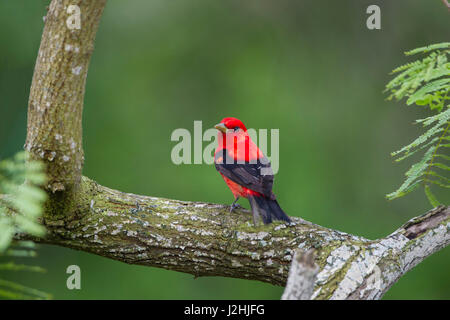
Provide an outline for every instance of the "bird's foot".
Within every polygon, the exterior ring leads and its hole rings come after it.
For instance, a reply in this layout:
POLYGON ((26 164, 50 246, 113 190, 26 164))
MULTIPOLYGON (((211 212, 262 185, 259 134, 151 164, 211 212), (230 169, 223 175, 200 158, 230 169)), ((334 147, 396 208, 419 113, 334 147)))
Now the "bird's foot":
POLYGON ((231 213, 235 210, 233 209, 243 209, 243 207, 237 203, 235 202, 237 201, 234 202, 231 204, 229 212, 231 213))

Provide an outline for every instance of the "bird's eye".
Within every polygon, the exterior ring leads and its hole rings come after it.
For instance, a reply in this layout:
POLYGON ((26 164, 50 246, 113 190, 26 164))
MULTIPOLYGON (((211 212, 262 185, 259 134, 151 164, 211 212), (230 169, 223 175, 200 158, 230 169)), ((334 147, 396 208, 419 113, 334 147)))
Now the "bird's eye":
POLYGON ((235 127, 234 130, 234 131, 238 131, 240 128, 239 127, 235 127))

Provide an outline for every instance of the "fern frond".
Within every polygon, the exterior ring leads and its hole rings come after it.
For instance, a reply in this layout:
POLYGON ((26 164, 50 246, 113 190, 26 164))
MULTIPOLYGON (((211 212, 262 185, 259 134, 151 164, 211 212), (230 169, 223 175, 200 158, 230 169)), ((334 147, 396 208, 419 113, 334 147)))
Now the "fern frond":
POLYGON ((45 230, 37 221, 38 217, 42 214, 42 205, 46 199, 46 193, 38 187, 45 183, 46 177, 44 172, 42 163, 35 161, 28 161, 28 155, 24 152, 19 152, 11 159, 4 160, 0 162, 0 194, 7 194, 0 198, 0 253, 4 251, 9 246, 13 234, 17 232, 26 232, 32 235, 42 236, 45 230), (6 213, 11 211, 15 213, 6 213))
POLYGON ((429 83, 418 90, 413 94, 411 95, 407 101, 407 105, 410 105, 414 103, 418 100, 422 100, 427 98, 426 94, 430 93, 440 91, 442 90, 441 94, 449 91, 449 88, 450 78, 445 78, 443 79, 439 79, 429 83))
POLYGON ((49 299, 52 297, 46 293, 39 290, 18 284, 17 283, 0 279, 0 296, 4 295, 3 296, 7 298, 18 299, 49 299), (9 290, 1 289, 2 287, 9 290))
POLYGON ((47 271, 43 268, 38 266, 32 266, 20 264, 16 264, 13 262, 9 262, 7 263, 0 263, 0 271, 24 271, 33 272, 44 273, 47 271))
POLYGON ((425 194, 430 204, 434 207, 440 203, 431 190, 431 185, 447 188, 450 186, 450 179, 445 176, 450 174, 450 156, 446 153, 450 147, 450 121, 450 108, 448 104, 450 87, 450 65, 448 58, 450 51, 450 42, 435 44, 411 50, 405 53, 407 56, 422 53, 429 53, 423 59, 408 63, 394 69, 392 73, 400 73, 386 85, 386 91, 390 92, 388 99, 394 98, 398 100, 406 98, 406 105, 428 106, 432 111, 438 113, 424 119, 419 119, 415 123, 421 123, 426 131, 407 145, 396 151, 391 153, 392 156, 397 157, 396 161, 401 161, 425 149, 425 153, 420 161, 412 165, 406 173, 406 180, 397 190, 387 195, 387 199, 394 199, 405 195, 423 185, 425 194))
POLYGON ((445 160, 446 160, 450 161, 450 156, 449 156, 442 154, 436 154, 436 157, 439 157, 445 160))
POLYGON ((424 190, 427 197, 430 203, 433 207, 436 207, 440 205, 440 203, 435 196, 431 191, 430 187, 427 183, 424 187, 424 190))
POLYGON ((393 199, 401 197, 414 190, 416 188, 410 188, 423 180, 419 178, 421 178, 428 168, 428 164, 431 159, 434 152, 435 152, 436 146, 431 146, 427 151, 422 159, 417 163, 412 165, 409 170, 405 174, 407 178, 403 184, 394 192, 387 195, 387 199, 393 199))
POLYGON ((403 147, 402 149, 395 152, 391 153, 391 156, 396 156, 400 153, 404 152, 405 153, 401 156, 394 160, 397 162, 399 162, 407 158, 424 149, 430 146, 438 141, 440 139, 436 136, 426 143, 421 145, 417 145, 413 150, 413 146, 409 149, 401 150, 407 147, 403 147))
POLYGON ((439 181, 427 179, 426 181, 432 184, 434 184, 440 187, 445 188, 450 188, 450 184, 446 184, 439 181))
MULTIPOLYGON (((46 182, 46 176, 43 169, 43 165, 39 162, 33 161, 28 161, 28 155, 24 152, 18 152, 13 159, 0 161, 0 258, 8 257, 12 256, 17 258, 32 257, 36 256, 33 243, 25 241, 18 242, 11 248, 11 242, 14 234, 18 232, 26 232, 32 235, 40 236, 44 234, 44 228, 38 223, 37 219, 42 213, 42 206, 46 198, 46 193, 38 187, 46 182)), ((49 299, 50 295, 35 289, 27 287, 17 283, 0 279, 0 298, 15 299, 49 299)), ((0 261, 0 271, 23 271, 42 272, 45 270, 36 266, 18 265, 13 262, 4 262, 0 261)))
POLYGON ((440 43, 427 46, 418 48, 405 52, 405 55, 408 56, 413 55, 419 53, 424 53, 439 49, 445 49, 450 48, 450 42, 443 42, 445 43, 440 43))
MULTIPOLYGON (((450 119, 450 108, 445 111, 445 112, 423 119, 416 120, 417 123, 423 123, 424 128, 425 127, 437 122, 436 124, 409 144, 396 151, 391 153, 391 156, 396 156, 402 153, 406 154, 402 159, 406 158, 412 149, 416 148, 424 143, 428 141, 428 139, 445 130, 444 126, 450 119)), ((440 138, 436 137, 430 142, 436 142, 440 138)))
MULTIPOLYGON (((391 71, 391 74, 397 73, 405 70, 409 70, 408 71, 404 73, 406 75, 422 67, 422 65, 421 61, 415 61, 403 65, 399 67, 398 67, 391 71)), ((388 85, 389 87, 389 84, 388 85)))

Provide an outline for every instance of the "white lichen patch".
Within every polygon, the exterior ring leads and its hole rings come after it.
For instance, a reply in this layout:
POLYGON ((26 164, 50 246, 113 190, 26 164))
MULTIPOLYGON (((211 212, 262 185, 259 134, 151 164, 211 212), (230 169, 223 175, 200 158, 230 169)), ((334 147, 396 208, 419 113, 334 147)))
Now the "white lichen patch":
POLYGON ((322 287, 320 287, 312 294, 311 299, 312 300, 314 300, 320 293, 322 289, 322 287))
POLYGON ((260 254, 256 252, 252 252, 251 254, 250 252, 250 256, 252 260, 259 260, 260 258, 260 254))
POLYGON ((291 255, 287 255, 283 257, 282 260, 287 261, 291 261, 292 260, 292 256, 291 255))
POLYGON ((70 147, 72 151, 73 152, 77 151, 75 150, 76 148, 76 144, 74 140, 72 139, 74 138, 70 138, 69 143, 70 143, 70 147))
POLYGON ((344 244, 331 252, 326 261, 327 265, 318 273, 317 278, 317 283, 321 284, 325 283, 328 279, 344 266, 346 262, 354 253, 359 247, 353 246, 348 246, 344 244))
POLYGON ((213 236, 215 235, 214 232, 208 231, 203 229, 199 229, 201 230, 195 232, 196 234, 204 236, 213 236))
POLYGON ((62 160, 65 162, 67 162, 71 159, 66 155, 65 154, 62 158, 62 160))
POLYGON ((104 243, 99 239, 97 234, 95 234, 94 237, 93 242, 97 243, 101 243, 99 244, 104 243))
POLYGON ((234 250, 233 252, 232 250, 232 255, 244 256, 246 255, 245 252, 240 251, 236 250, 234 250))
POLYGON ((194 214, 189 214, 191 215, 187 215, 183 218, 186 220, 197 221, 206 222, 210 222, 210 221, 204 218, 198 216, 194 214))
MULTIPOLYGON (((208 249, 213 245, 211 244, 206 244, 198 242, 196 242, 195 245, 196 246, 203 249, 208 249)), ((193 244, 192 243, 188 243, 189 246, 193 246, 193 244)))
POLYGON ((287 239, 284 237, 273 237, 271 240, 274 242, 283 242, 287 239))
POLYGON ((132 230, 128 230, 126 234, 127 234, 127 236, 133 237, 137 236, 137 232, 132 230))
POLYGON ((393 237, 389 237, 382 240, 377 244, 378 248, 372 254, 379 255, 384 251, 386 251, 386 249, 394 249, 400 251, 406 244, 409 240, 408 238, 403 235, 399 234, 393 237))
POLYGON ((170 225, 172 226, 179 232, 184 232, 189 231, 189 229, 184 227, 180 225, 170 225))
POLYGON ((107 228, 105 225, 99 228, 100 229, 95 230, 94 234, 97 234, 107 229, 107 228))
POLYGON ((156 216, 161 217, 164 219, 168 219, 170 217, 166 214, 164 214, 157 212, 155 212, 156 216))
POLYGON ((138 259, 141 260, 147 259, 149 257, 147 252, 142 252, 144 253, 138 253, 137 256, 138 259))
POLYGON ((72 68, 72 73, 75 75, 79 75, 81 73, 82 67, 83 66, 79 66, 72 68))
POLYGON ((273 257, 275 253, 274 250, 270 250, 263 253, 264 258, 265 257, 273 257))
POLYGON ((236 234, 236 238, 239 240, 262 240, 271 235, 267 232, 251 233, 243 232, 237 232, 236 234))
POLYGON ((123 228, 123 224, 117 223, 119 224, 114 224, 111 226, 115 228, 112 232, 111 230, 111 235, 115 235, 121 232, 123 228))
POLYGON ((50 156, 48 158, 49 161, 53 161, 56 155, 56 153, 57 152, 53 151, 51 153, 50 151, 50 156))
MULTIPOLYGON (((360 255, 355 261, 353 261, 349 269, 345 275, 343 279, 332 295, 331 299, 335 299, 339 300, 344 299, 349 295, 364 282, 366 277, 373 272, 376 265, 381 258, 380 256, 376 256, 368 252, 360 255)), ((375 279, 375 283, 379 283, 380 279, 375 279)))
POLYGON ((297 248, 302 249, 306 246, 306 242, 302 242, 298 244, 297 248))

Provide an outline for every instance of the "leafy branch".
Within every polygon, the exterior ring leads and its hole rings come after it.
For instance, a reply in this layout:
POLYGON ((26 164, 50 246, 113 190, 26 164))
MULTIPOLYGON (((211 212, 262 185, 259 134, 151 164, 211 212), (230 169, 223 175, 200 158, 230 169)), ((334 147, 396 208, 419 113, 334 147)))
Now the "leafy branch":
POLYGON ((450 147, 450 105, 448 104, 450 87, 450 65, 448 58, 450 51, 450 43, 446 42, 419 48, 406 52, 407 56, 418 54, 429 54, 424 58, 401 66, 393 70, 392 74, 399 74, 386 85, 386 91, 390 92, 388 100, 394 99, 399 100, 406 98, 406 105, 428 106, 435 114, 424 119, 416 120, 416 123, 422 124, 426 131, 411 143, 392 153, 392 157, 397 157, 396 162, 401 161, 420 151, 425 150, 422 160, 412 165, 406 173, 406 180, 397 190, 387 195, 390 200, 404 196, 422 185, 429 201, 434 208, 440 204, 431 190, 431 185, 450 189, 450 179, 448 175, 450 169, 448 152, 450 147))
MULTIPOLYGON (((46 230, 38 223, 38 219, 41 215, 43 210, 43 204, 47 197, 46 193, 39 188, 46 182, 46 176, 41 162, 28 160, 28 154, 24 152, 19 152, 11 159, 4 160, 0 162, 0 204, 0 272, 13 271, 46 272, 42 267, 17 264, 12 261, 3 261, 9 257, 20 258, 32 257, 36 256, 35 250, 35 244, 32 242, 19 242, 11 246, 12 240, 14 235, 19 232, 26 232, 35 236, 43 236, 46 230)), ((0 278, 0 297, 10 299, 47 299, 51 297, 48 294, 32 288, 10 281, 5 280, 0 278)))

